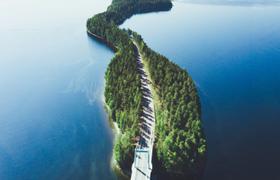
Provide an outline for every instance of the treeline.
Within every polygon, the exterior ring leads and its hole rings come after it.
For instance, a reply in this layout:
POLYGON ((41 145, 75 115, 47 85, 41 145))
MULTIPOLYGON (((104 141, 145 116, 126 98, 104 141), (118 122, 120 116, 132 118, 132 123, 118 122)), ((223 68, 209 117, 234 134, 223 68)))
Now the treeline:
POLYGON ((112 4, 108 7, 107 11, 96 15, 93 17, 88 19, 87 24, 87 28, 89 32, 102 38, 102 40, 113 46, 116 51, 116 56, 111 61, 107 69, 105 77, 106 82, 105 91, 105 100, 110 109, 110 116, 113 121, 117 122, 121 132, 114 147, 114 155, 117 162, 123 170, 130 171, 134 156, 134 149, 135 137, 139 135, 139 129, 141 106, 141 101, 142 95, 140 89, 140 78, 137 71, 134 46, 127 32, 118 28, 118 26, 134 14, 155 11, 169 10, 172 7, 171 0, 113 0, 112 4))
POLYGON ((134 143, 133 139, 139 134, 139 115, 141 111, 141 100, 142 96, 140 88, 140 77, 137 71, 137 67, 135 61, 135 53, 132 44, 129 44, 125 52, 119 51, 116 55, 112 60, 107 69, 105 77, 106 80, 105 95, 106 104, 110 107, 112 120, 116 122, 121 131, 114 148, 114 152, 115 158, 121 168, 128 170, 130 169, 133 161, 134 153, 134 143))
POLYGON ((206 142, 201 125, 200 104, 197 90, 193 81, 186 71, 182 69, 177 65, 173 63, 163 56, 155 52, 145 44, 140 35, 133 33, 134 40, 136 41, 144 58, 147 63, 153 85, 160 101, 160 103, 156 103, 156 136, 155 149, 157 161, 160 163, 162 169, 168 173, 171 177, 197 179, 201 174, 205 163, 206 149, 206 142))
POLYGON ((134 47, 129 34, 133 34, 135 40, 139 45, 141 53, 145 55, 145 60, 148 64, 151 77, 158 96, 160 100, 160 104, 156 106, 156 142, 155 144, 156 160, 159 164, 160 172, 166 172, 164 178, 159 179, 182 178, 196 179, 200 174, 205 161, 206 144, 201 125, 200 108, 199 100, 195 86, 187 72, 164 57, 151 50, 143 41, 141 37, 135 33, 119 29, 118 26, 134 14, 155 11, 169 10, 172 7, 171 0, 113 0, 112 4, 108 7, 107 11, 97 15, 87 20, 87 27, 88 31, 100 37, 111 45, 115 47, 116 51, 116 55, 109 64, 105 77, 106 81, 105 94, 105 100, 111 111, 110 116, 118 125, 121 130, 121 134, 118 139, 114 147, 114 155, 116 160, 122 169, 129 171, 133 162, 135 138, 139 135, 139 129, 141 106, 140 76, 137 72, 136 61, 134 47))
POLYGON ((107 41, 112 43, 116 46, 121 46, 129 40, 127 40, 128 36, 121 29, 116 26, 122 24, 125 20, 129 18, 134 14, 145 13, 149 12, 162 11, 166 11, 171 9, 172 5, 171 0, 113 0, 111 5, 108 7, 106 12, 100 13, 88 19, 87 24, 87 29, 91 32, 97 35, 103 37, 107 41))
POLYGON ((129 18, 133 15, 136 14, 152 12, 161 11, 166 11, 171 9, 172 8, 172 4, 170 0, 113 0, 111 5, 108 8, 106 12, 106 18, 108 21, 112 21, 116 23, 118 25, 122 24, 125 20, 129 18))
POLYGON ((134 46, 126 32, 120 29, 113 23, 102 22, 103 19, 96 18, 98 24, 100 19, 102 26, 94 25, 90 32, 95 33, 104 38, 109 43, 116 47, 117 50, 116 55, 111 61, 107 69, 105 77, 106 82, 105 91, 105 100, 110 109, 111 113, 110 117, 117 123, 121 131, 121 132, 114 147, 114 156, 120 167, 124 170, 129 171, 133 162, 134 152, 133 138, 139 134, 139 116, 141 100, 140 84, 140 80, 135 61, 135 57, 134 46))

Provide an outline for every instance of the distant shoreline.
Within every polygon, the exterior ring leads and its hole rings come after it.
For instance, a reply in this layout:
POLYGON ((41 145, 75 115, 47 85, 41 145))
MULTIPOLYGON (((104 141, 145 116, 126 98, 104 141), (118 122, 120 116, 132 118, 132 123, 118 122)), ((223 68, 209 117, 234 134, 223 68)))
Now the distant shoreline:
POLYGON ((182 3, 190 4, 205 5, 223 6, 260 6, 258 5, 265 6, 276 6, 274 5, 280 6, 280 1, 256 1, 252 2, 244 1, 226 1, 218 0, 214 1, 200 0, 193 1, 195 0, 174 0, 175 2, 182 3))

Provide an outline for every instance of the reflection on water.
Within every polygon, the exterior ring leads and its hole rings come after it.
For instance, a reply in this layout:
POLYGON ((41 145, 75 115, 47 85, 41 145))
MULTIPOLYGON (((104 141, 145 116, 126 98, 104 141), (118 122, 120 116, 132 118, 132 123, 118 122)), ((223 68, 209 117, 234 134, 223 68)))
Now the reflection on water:
POLYGON ((0 2, 0 87, 0 179, 6 180, 71 179, 115 179, 110 167, 110 162, 112 147, 112 134, 108 124, 101 100, 106 67, 113 54, 110 50, 89 38, 85 31, 85 22, 88 17, 104 10, 110 1, 85 0, 77 2, 63 1, 58 2, 53 0, 41 2, 30 0, 24 1, 12 0, 0 2))
MULTIPOLYGON (((0 144, 0 179, 10 180, 65 179, 116 179, 109 167, 112 148, 112 136, 101 101, 106 67, 113 54, 110 50, 89 38, 84 31, 86 18, 105 9, 111 1, 84 0, 79 2, 71 1, 61 1, 11 0, 0 2, 0 144)), ((165 12, 134 16, 123 25, 139 32, 153 49, 157 50, 188 70, 194 79, 199 89, 202 105, 204 126, 208 141, 208 163, 204 179, 279 179, 278 168, 280 147, 279 140, 280 74, 279 70, 280 62, 280 41, 279 6, 225 6, 193 5, 176 2, 174 8, 169 12, 165 12)))
POLYGON ((140 33, 148 44, 154 49, 165 55, 182 67, 187 69, 195 81, 199 89, 202 105, 204 127, 208 143, 208 160, 205 175, 205 180, 219 179, 226 180, 245 180, 280 179, 278 171, 280 159, 279 123, 280 111, 280 70, 280 25, 279 21, 280 13, 280 6, 269 5, 265 6, 240 6, 193 4, 175 2, 173 9, 169 12, 134 16, 125 23, 122 27, 128 27, 140 33))

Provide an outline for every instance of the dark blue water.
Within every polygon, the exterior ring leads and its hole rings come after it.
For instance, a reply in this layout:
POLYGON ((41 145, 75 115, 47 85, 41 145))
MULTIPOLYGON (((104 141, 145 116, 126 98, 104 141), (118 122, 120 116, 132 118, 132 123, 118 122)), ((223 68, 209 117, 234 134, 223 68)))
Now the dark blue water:
MULTIPOLYGON (((110 169, 110 161, 112 150, 112 135, 101 100, 103 88, 105 70, 113 53, 104 46, 88 38, 85 32, 85 21, 89 16, 105 10, 110 1, 85 0, 77 2, 63 1, 10 0, 0 2, 0 150, 0 180, 74 179, 116 179, 110 169)), ((280 60, 280 7, 271 5, 221 6, 188 4, 176 2, 174 8, 169 12, 135 16, 124 24, 142 34, 149 45, 188 70, 199 88, 202 104, 204 127, 208 142, 208 160, 205 175, 205 180, 219 179, 224 180, 266 179, 275 180, 280 179, 278 171, 280 159, 279 122, 280 118, 280 74, 279 70, 280 60)))
POLYGON ((279 169, 280 155, 280 133, 279 129, 280 125, 280 25, 280 6, 268 4, 264 5, 247 4, 243 6, 236 4, 232 6, 223 5, 191 4, 176 2, 174 8, 169 12, 134 16, 125 23, 124 27, 128 27, 140 33, 151 47, 171 59, 182 67, 187 69, 195 81, 200 92, 202 106, 204 127, 208 142, 208 160, 204 180, 246 180, 250 179, 259 180, 267 179, 274 180, 280 179, 279 169))
POLYGON ((59 180, 114 179, 114 176, 110 169, 110 161, 112 150, 112 133, 107 121, 101 98, 103 93, 104 73, 113 53, 104 46, 94 41, 87 36, 85 29, 86 20, 89 16, 105 10, 111 1, 84 0, 80 1, 44 1, 28 0, 24 1, 16 0, 0 1, 0 117, 0 180, 43 180, 55 179, 59 180))

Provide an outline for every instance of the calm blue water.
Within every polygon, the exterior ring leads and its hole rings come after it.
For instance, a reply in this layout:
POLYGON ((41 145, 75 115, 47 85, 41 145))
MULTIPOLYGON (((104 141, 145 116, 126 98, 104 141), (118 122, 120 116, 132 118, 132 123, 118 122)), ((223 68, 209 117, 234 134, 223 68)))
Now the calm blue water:
POLYGON ((234 6, 198 4, 189 4, 176 1, 173 9, 169 12, 134 16, 125 23, 122 27, 128 27, 140 33, 151 47, 163 54, 184 68, 188 70, 199 88, 202 104, 204 127, 208 142, 208 160, 204 180, 246 180, 250 179, 259 180, 267 179, 274 180, 280 179, 279 169, 280 155, 280 133, 279 129, 280 123, 280 29, 280 6, 266 5, 252 5, 240 6, 236 4, 234 6))
MULTIPOLYGON (((110 1, 86 0, 76 2, 62 0, 62 1, 12 0, 8 1, 0 1, 0 144, 0 180, 74 179, 116 179, 109 167, 112 148, 112 134, 108 124, 101 100, 103 88, 105 70, 113 53, 102 45, 88 38, 85 32, 85 21, 89 16, 105 10, 110 1)), ((135 16, 125 23, 124 27, 129 27, 143 35, 149 45, 188 70, 199 88, 202 104, 204 126, 208 142, 208 160, 205 175, 205 180, 219 179, 224 180, 266 179, 279 180, 280 144, 279 118, 280 114, 280 74, 279 70, 280 60, 280 7, 271 5, 243 6, 230 6, 198 5, 175 2, 174 8, 169 12, 135 16)))
POLYGON ((0 180, 43 180, 55 179, 59 180, 68 179, 78 180, 83 179, 115 179, 109 167, 112 150, 112 134, 106 118, 101 99, 103 93, 104 73, 113 53, 104 46, 90 39, 85 32, 85 23, 87 18, 92 15, 105 10, 111 1, 86 0, 80 1, 57 1, 53 0, 45 1, 27 0, 23 1, 18 0, 0 1, 0 116, 0 180))

